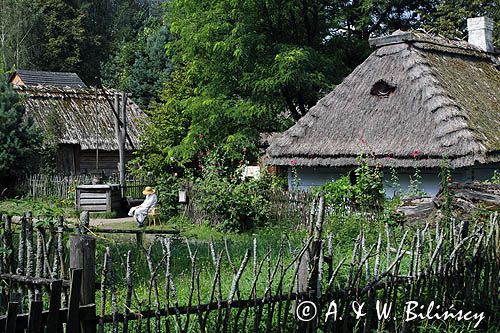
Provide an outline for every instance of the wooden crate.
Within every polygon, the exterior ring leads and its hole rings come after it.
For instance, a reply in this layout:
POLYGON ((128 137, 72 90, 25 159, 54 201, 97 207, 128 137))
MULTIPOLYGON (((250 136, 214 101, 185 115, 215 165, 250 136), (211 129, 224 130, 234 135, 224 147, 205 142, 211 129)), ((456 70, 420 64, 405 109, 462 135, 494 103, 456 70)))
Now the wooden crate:
POLYGON ((79 210, 93 212, 108 212, 120 210, 120 204, 121 198, 119 185, 115 184, 108 184, 104 185, 100 184, 101 185, 81 185, 77 186, 76 197, 76 208, 79 210))

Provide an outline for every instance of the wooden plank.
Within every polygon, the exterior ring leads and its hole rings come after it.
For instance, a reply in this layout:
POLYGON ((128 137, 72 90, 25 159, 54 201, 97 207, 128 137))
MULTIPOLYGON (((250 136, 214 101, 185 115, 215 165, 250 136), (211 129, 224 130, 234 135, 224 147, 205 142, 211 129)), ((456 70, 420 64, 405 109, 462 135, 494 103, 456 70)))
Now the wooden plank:
POLYGON ((50 299, 48 317, 50 319, 47 323, 47 332, 52 333, 59 332, 58 328, 60 327, 59 322, 59 309, 61 305, 62 280, 58 280, 51 283, 50 292, 50 299))
POLYGON ((178 234, 181 233, 177 230, 162 230, 148 229, 144 230, 136 229, 112 229, 94 228, 95 227, 91 228, 92 232, 97 233, 113 233, 134 234, 166 234, 178 234))
POLYGON ((108 199, 106 198, 82 198, 80 201, 80 205, 106 205, 108 201, 108 199))
POLYGON ((82 192, 80 195, 81 200, 82 199, 91 198, 106 198, 106 193, 104 192, 82 192))
POLYGON ((33 333, 37 333, 42 331, 42 317, 43 305, 41 301, 31 301, 30 304, 29 314, 28 321, 28 332, 33 333))
POLYGON ((78 189, 85 190, 94 190, 96 189, 101 190, 105 190, 109 189, 113 186, 117 186, 115 185, 98 184, 96 185, 80 185, 76 188, 78 189))
POLYGON ((82 210, 86 210, 91 212, 96 211, 106 211, 106 206, 104 205, 80 205, 80 209, 82 210))
POLYGON ((71 282, 70 293, 69 306, 67 320, 66 333, 80 333, 79 305, 80 301, 80 293, 82 278, 83 269, 75 269, 71 271, 71 282))
POLYGON ((8 333, 15 333, 16 331, 17 317, 19 305, 19 303, 15 302, 9 302, 8 305, 7 315, 7 319, 5 328, 5 332, 8 333))

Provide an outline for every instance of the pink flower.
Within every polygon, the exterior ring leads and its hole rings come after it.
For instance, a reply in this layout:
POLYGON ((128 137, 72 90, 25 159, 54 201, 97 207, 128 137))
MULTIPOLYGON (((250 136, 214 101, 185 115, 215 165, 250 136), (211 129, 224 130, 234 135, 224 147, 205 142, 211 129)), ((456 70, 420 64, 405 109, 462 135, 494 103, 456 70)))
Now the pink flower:
POLYGON ((365 145, 366 144, 366 140, 362 137, 360 141, 361 141, 361 144, 365 145))
POLYGON ((421 154, 421 151, 417 149, 415 150, 411 153, 411 155, 414 159, 415 158, 421 154))
POLYGON ((290 162, 291 165, 293 166, 297 164, 297 160, 296 159, 292 159, 290 162))

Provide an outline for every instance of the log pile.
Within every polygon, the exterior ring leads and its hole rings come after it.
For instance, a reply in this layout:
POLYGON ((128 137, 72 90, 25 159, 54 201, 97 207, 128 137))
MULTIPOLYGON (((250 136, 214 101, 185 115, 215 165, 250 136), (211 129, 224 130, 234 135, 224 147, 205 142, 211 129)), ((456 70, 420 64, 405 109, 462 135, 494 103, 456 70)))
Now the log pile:
MULTIPOLYGON (((490 184, 478 182, 468 182, 466 183, 453 183, 449 184, 449 191, 451 211, 454 217, 467 220, 471 218, 473 214, 480 213, 486 211, 500 211, 500 184, 490 184)), ((401 203, 396 212, 404 216, 404 221, 410 223, 421 221, 430 221, 439 219, 444 215, 443 210, 446 205, 447 195, 441 190, 436 197, 420 197, 404 198, 401 203)))

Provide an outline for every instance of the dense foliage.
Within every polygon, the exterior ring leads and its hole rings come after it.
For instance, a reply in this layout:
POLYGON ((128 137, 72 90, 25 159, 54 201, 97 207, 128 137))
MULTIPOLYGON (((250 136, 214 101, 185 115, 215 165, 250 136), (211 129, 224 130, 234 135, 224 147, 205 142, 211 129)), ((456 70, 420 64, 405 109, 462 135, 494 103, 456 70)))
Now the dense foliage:
POLYGON ((257 158, 260 134, 284 130, 305 114, 312 106, 369 55, 368 38, 401 29, 423 28, 431 32, 463 38, 466 33, 466 18, 486 14, 496 21, 494 34, 498 44, 500 17, 497 1, 461 0, 362 0, 358 1, 318 0, 267 1, 243 0, 194 1, 190 0, 46 0, 5 0, 0 2, 0 61, 4 67, 76 72, 89 84, 105 84, 128 92, 151 115, 151 125, 144 139, 143 148, 136 161, 142 170, 161 175, 186 167, 195 168, 198 162, 195 144, 201 134, 207 143, 221 145, 234 168, 242 158, 253 159, 257 158))
POLYGON ((9 186, 14 178, 26 172, 35 170, 36 164, 41 138, 31 120, 24 117, 24 109, 20 101, 20 97, 12 89, 9 85, 4 82, 0 82, 0 188, 0 193, 5 187, 9 186))
POLYGON ((145 27, 139 31, 136 39, 120 44, 117 51, 111 58, 104 69, 103 78, 105 86, 112 86, 124 91, 129 92, 133 97, 135 102, 144 108, 148 107, 150 102, 157 101, 165 82, 168 78, 172 69, 171 63, 165 52, 165 45, 168 41, 170 35, 167 27, 161 18, 156 17, 147 18, 145 27))
POLYGON ((148 18, 161 15, 161 1, 155 0, 140 1, 136 0, 80 0, 76 1, 62 0, 5 0, 0 2, 0 60, 7 67, 29 69, 77 72, 87 83, 92 85, 101 83, 102 73, 108 66, 108 59, 113 58, 113 54, 119 50, 122 44, 134 41, 147 24, 148 18))
POLYGON ((242 157, 242 147, 248 148, 247 157, 256 157, 261 133, 281 131, 305 114, 325 92, 330 90, 369 54, 368 38, 398 29, 427 28, 434 22, 439 22, 432 32, 456 35, 463 33, 465 18, 486 13, 496 18, 498 9, 492 4, 482 7, 473 0, 466 1, 460 5, 468 9, 454 11, 454 19, 446 18, 445 12, 454 8, 446 1, 416 1, 394 0, 344 2, 332 0, 280 1, 248 1, 234 0, 204 1, 174 0, 169 3, 166 18, 173 36, 167 47, 175 71, 163 91, 162 102, 154 106, 151 112, 152 125, 145 139, 144 153, 139 160, 148 171, 163 172, 173 166, 197 166, 196 151, 194 147, 199 134, 212 143, 221 144, 236 162, 242 157))

